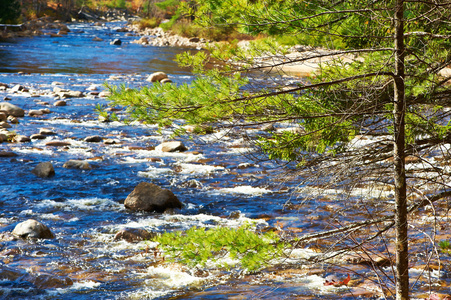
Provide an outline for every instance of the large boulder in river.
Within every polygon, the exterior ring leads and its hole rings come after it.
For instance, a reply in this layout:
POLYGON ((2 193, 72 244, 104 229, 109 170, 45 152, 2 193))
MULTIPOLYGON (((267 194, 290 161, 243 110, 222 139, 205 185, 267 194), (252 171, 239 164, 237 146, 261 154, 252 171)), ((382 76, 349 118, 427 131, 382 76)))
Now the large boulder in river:
POLYGON ((7 112, 5 113, 7 114, 16 117, 24 117, 25 112, 24 111, 24 110, 17 106, 8 102, 1 102, 0 105, 0 110, 7 112))
POLYGON ((167 141, 169 142, 164 142, 157 146, 155 149, 156 150, 164 152, 183 152, 187 150, 186 146, 181 142, 179 141, 167 141))
POLYGON ((164 189, 154 184, 146 182, 140 182, 135 188, 128 196, 125 201, 124 204, 126 208, 137 211, 144 211, 151 212, 155 211, 159 212, 163 212, 167 209, 177 208, 181 208, 182 204, 174 194, 170 190, 164 189))
POLYGON ((51 162, 40 162, 32 171, 32 173, 39 177, 46 178, 52 176, 56 175, 55 174, 54 168, 51 162))
POLYGON ((55 237, 54 235, 47 226, 33 219, 29 219, 16 225, 12 233, 12 234, 21 238, 31 238, 52 239, 55 237))
POLYGON ((168 78, 168 75, 166 73, 162 72, 153 72, 146 80, 146 81, 153 82, 159 82, 163 80, 164 79, 168 78))

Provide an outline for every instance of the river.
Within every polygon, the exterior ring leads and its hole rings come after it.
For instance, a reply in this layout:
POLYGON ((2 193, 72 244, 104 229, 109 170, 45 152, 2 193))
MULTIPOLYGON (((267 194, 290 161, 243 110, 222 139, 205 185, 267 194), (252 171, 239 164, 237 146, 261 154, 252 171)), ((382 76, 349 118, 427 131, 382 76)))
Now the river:
MULTIPOLYGON (((332 267, 319 266, 303 272, 295 260, 314 254, 314 249, 296 249, 286 267, 254 275, 213 270, 201 272, 173 264, 158 264, 147 250, 149 242, 130 243, 113 238, 122 228, 141 228, 156 233, 170 230, 183 230, 193 226, 205 227, 226 226, 233 228, 252 221, 260 227, 286 229, 296 233, 308 233, 330 228, 329 218, 365 218, 359 209, 343 214, 337 214, 342 208, 337 195, 322 196, 319 202, 304 201, 300 195, 291 193, 298 188, 299 178, 281 179, 287 168, 270 161, 252 162, 247 154, 253 152, 235 132, 218 130, 214 133, 183 140, 189 151, 182 153, 165 153, 153 149, 172 134, 171 127, 158 133, 156 125, 128 125, 118 122, 101 123, 94 110, 97 105, 107 105, 107 100, 96 95, 104 89, 104 83, 139 87, 150 84, 145 80, 150 73, 164 71, 176 85, 194 79, 188 70, 179 68, 173 60, 177 54, 187 50, 173 47, 147 47, 132 43, 138 37, 117 31, 124 23, 106 23, 100 26, 88 23, 68 24, 71 31, 62 37, 41 36, 0 41, 0 82, 12 87, 19 84, 27 88, 28 92, 11 93, 7 90, 0 90, 0 97, 26 110, 47 108, 52 112, 41 116, 26 116, 9 130, 31 137, 45 127, 56 134, 26 143, 0 143, 0 151, 13 151, 17 157, 1 158, 0 199, 0 225, 2 233, 10 232, 16 224, 31 218, 43 222, 56 234, 56 239, 35 241, 3 240, 1 244, 2 270, 0 277, 0 297, 7 299, 354 299, 347 287, 324 286, 324 277, 338 271, 332 267), (125 210, 123 203, 128 194, 142 181, 151 182, 172 190, 184 205, 172 214, 138 213, 125 210), (53 90, 57 88, 83 92, 85 96, 66 99, 67 106, 54 106, 55 98, 53 90), (39 178, 30 172, 39 163, 49 161, 54 165, 56 175, 49 178, 39 178), (67 169, 61 166, 70 159, 87 160, 92 168, 88 170, 67 169), (92 143, 83 140, 94 135, 116 140, 116 144, 92 143), (50 141, 63 141, 70 144, 65 147, 47 146, 50 141), (114 39, 121 39, 122 45, 110 45, 114 39), (97 36, 104 41, 92 41, 97 36)), ((353 270, 353 276, 372 273, 370 268, 360 266, 353 270)), ((359 196, 347 200, 347 204, 359 206, 359 196)))

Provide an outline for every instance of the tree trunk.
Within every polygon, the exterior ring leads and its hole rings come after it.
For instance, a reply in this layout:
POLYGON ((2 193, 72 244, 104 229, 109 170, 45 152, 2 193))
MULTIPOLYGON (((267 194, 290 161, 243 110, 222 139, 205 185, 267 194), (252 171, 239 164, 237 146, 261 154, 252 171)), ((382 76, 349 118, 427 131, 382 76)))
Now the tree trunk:
POLYGON ((397 0, 395 14, 395 53, 394 102, 394 166, 395 200, 396 205, 395 216, 396 238, 396 300, 405 300, 409 299, 408 251, 407 214, 405 161, 405 122, 404 118, 405 108, 405 73, 404 60, 405 56, 404 33, 404 23, 403 19, 404 7, 404 0, 397 0))

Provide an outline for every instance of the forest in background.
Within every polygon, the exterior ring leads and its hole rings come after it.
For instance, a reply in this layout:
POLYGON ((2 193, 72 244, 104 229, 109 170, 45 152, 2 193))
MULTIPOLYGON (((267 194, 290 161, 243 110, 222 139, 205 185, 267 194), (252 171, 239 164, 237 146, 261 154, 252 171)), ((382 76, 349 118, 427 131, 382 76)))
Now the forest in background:
POLYGON ((127 10, 131 13, 143 16, 163 18, 171 18, 175 13, 179 1, 169 0, 159 2, 152 0, 149 1, 139 0, 57 0, 53 1, 39 0, 2 0, 0 3, 0 19, 2 23, 19 23, 28 20, 43 17, 51 17, 65 21, 70 21, 70 16, 74 16, 82 9, 86 9, 98 11, 103 11, 109 9, 118 9, 127 10))

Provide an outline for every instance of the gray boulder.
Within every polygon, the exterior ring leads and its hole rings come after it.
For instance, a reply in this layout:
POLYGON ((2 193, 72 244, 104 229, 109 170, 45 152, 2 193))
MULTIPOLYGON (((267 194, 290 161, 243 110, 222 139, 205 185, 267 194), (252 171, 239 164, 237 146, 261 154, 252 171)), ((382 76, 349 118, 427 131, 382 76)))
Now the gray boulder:
POLYGON ((168 209, 177 208, 181 209, 182 204, 174 194, 169 190, 160 188, 160 187, 154 184, 146 182, 140 182, 135 188, 128 196, 125 201, 124 204, 126 208, 136 211, 159 212, 163 212, 168 209))
POLYGON ((29 219, 16 225, 12 233, 14 235, 21 238, 31 238, 52 239, 55 237, 54 235, 47 226, 33 219, 29 219))
POLYGON ((13 104, 6 102, 0 102, 0 110, 5 111, 7 115, 8 115, 16 117, 24 117, 25 112, 24 111, 24 110, 17 106, 13 104))
POLYGON ((32 171, 32 173, 39 177, 46 178, 52 176, 56 175, 55 174, 54 168, 51 162, 40 162, 32 171))

